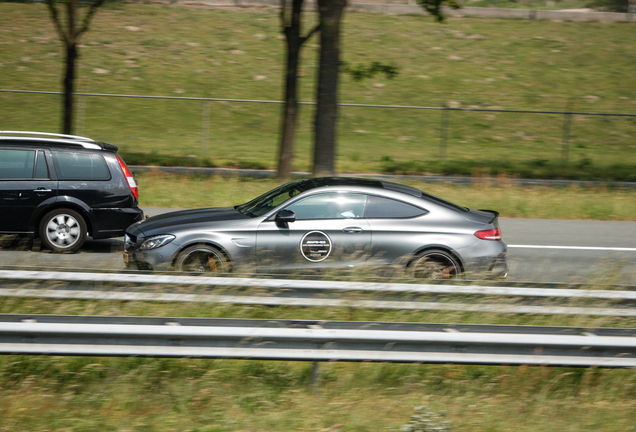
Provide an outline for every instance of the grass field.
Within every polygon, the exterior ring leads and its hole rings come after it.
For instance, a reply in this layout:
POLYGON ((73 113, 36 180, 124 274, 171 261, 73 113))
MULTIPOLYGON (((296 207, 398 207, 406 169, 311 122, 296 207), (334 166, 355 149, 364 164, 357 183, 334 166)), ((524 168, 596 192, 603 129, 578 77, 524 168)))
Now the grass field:
MULTIPOLYGON (((381 76, 359 82, 343 75, 340 102, 359 104, 500 109, 613 113, 636 113, 636 94, 634 83, 636 25, 475 19, 452 19, 440 25, 425 17, 347 13, 344 24, 343 59, 353 66, 378 61, 399 67, 399 75, 391 80, 381 76)), ((564 135, 567 119, 565 115, 450 111, 447 132, 442 132, 443 114, 435 110, 342 107, 340 116, 337 167, 338 172, 403 172, 498 175, 526 177, 627 180, 635 180, 636 150, 636 117, 571 116, 570 133, 564 135), (562 165, 564 142, 568 150, 567 164, 562 165)), ((178 97, 281 100, 284 50, 276 9, 194 9, 154 5, 111 4, 99 11, 80 48, 78 92, 178 97)), ((79 99, 76 132, 117 144, 130 164, 145 163, 163 156, 165 164, 191 164, 275 169, 281 106, 274 104, 180 100, 87 97, 79 99)), ((0 89, 60 91, 63 51, 43 4, 0 3, 0 89)), ((56 95, 0 93, 3 110, 0 127, 6 130, 17 129, 59 131, 61 102, 56 95)), ((293 169, 310 170, 312 106, 302 107, 293 169)), ((310 102, 314 97, 317 38, 306 45, 301 69, 300 98, 310 102)), ((307 31, 316 19, 312 13, 307 15, 307 31)))

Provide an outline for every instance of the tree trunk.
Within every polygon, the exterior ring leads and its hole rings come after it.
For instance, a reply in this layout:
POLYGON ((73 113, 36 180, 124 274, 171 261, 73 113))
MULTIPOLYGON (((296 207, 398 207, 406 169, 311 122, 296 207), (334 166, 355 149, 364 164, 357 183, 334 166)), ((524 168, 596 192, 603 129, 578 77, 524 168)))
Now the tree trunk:
POLYGON ((342 15, 347 4, 347 0, 318 0, 321 31, 319 68, 316 100, 317 104, 314 125, 314 149, 313 174, 317 176, 334 174, 335 170, 336 138, 336 127, 338 112, 338 80, 340 57, 340 28, 342 15))
POLYGON ((72 123, 73 119, 74 82, 75 78, 75 61, 77 57, 77 48, 74 43, 66 45, 66 64, 65 75, 63 81, 64 94, 63 113, 62 112, 63 117, 62 121, 64 134, 73 134, 73 127, 72 123))
POLYGON ((77 49, 76 13, 77 9, 77 0, 70 0, 66 3, 67 15, 67 34, 65 38, 66 58, 65 75, 63 81, 64 94, 63 129, 63 134, 72 134, 73 104, 73 98, 75 74, 75 62, 78 54, 77 49))
MULTIPOLYGON (((298 71, 300 51, 303 41, 300 36, 301 28, 301 13, 303 0, 293 0, 292 14, 290 26, 283 22, 287 45, 287 60, 285 93, 283 113, 283 118, 281 130, 281 140, 279 148, 278 167, 277 175, 279 179, 288 179, 291 175, 293 156, 293 150, 298 109, 297 91, 298 71)), ((283 10, 283 19, 285 19, 283 10)))

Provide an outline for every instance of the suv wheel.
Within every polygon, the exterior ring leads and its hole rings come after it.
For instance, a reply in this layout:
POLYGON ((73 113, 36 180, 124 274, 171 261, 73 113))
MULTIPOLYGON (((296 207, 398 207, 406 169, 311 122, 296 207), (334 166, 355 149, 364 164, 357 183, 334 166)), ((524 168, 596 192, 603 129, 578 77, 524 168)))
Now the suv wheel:
POLYGON ((83 244, 87 235, 87 228, 86 223, 81 215, 75 211, 67 209, 56 209, 46 214, 41 222, 39 231, 41 240, 44 246, 56 252, 77 251, 83 244))

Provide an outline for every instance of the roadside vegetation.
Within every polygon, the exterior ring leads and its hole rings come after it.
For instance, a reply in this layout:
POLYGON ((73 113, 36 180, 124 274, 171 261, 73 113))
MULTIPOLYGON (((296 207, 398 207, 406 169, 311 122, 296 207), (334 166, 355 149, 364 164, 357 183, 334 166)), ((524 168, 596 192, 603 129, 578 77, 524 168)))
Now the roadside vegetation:
MULTIPOLYGON (((376 62, 397 67, 398 74, 391 79, 381 74, 358 82, 346 74, 342 77, 340 102, 358 104, 563 112, 636 113, 636 93, 632 84, 636 61, 632 42, 636 37, 636 25, 452 18, 442 25, 422 16, 394 16, 347 12, 344 22, 343 60, 353 69, 376 62)), ((504 113, 495 111, 450 111, 392 108, 348 107, 341 108, 336 168, 339 173, 368 172, 473 175, 627 181, 636 180, 636 118, 553 114, 504 113)), ((256 100, 282 100, 284 47, 277 10, 262 8, 207 9, 154 5, 108 3, 97 13, 79 48, 78 93, 256 100)), ((128 164, 189 165, 275 169, 282 106, 275 104, 169 99, 114 98, 93 96, 78 98, 75 132, 119 145, 128 164)), ((61 92, 62 48, 43 4, 0 3, 0 89, 61 92)), ((3 110, 2 129, 59 131, 61 102, 58 95, 0 93, 3 110)), ((293 171, 310 171, 313 106, 302 105, 300 113, 293 171)), ((300 71, 299 99, 311 102, 315 87, 317 39, 311 38, 304 49, 300 71)), ((307 29, 315 23, 315 15, 307 13, 307 29)))

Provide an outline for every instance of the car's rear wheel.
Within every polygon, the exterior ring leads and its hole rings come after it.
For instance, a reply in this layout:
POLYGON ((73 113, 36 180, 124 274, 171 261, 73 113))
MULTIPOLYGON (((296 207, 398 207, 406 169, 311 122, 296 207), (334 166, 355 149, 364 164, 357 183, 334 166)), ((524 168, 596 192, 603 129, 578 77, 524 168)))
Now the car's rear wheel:
POLYGON ((175 263, 175 267, 177 271, 188 272, 218 274, 230 272, 231 267, 229 262, 225 256, 221 251, 214 247, 206 245, 196 245, 184 249, 178 256, 175 263))
POLYGON ((39 232, 41 241, 45 247, 56 252, 69 252, 76 251, 84 244, 87 234, 87 226, 85 220, 78 212, 68 209, 55 209, 46 214, 40 222, 39 232))
POLYGON ((416 278, 441 280, 446 279, 454 279, 459 277, 461 273, 461 268, 459 263, 453 255, 446 251, 439 249, 430 249, 419 254, 408 266, 408 270, 411 276, 416 278))

